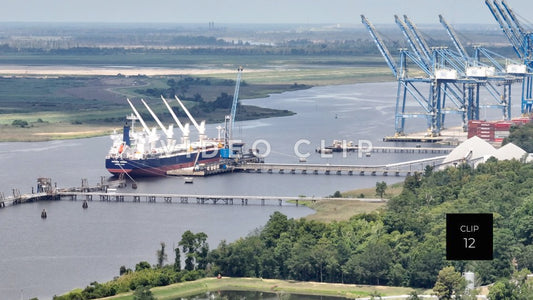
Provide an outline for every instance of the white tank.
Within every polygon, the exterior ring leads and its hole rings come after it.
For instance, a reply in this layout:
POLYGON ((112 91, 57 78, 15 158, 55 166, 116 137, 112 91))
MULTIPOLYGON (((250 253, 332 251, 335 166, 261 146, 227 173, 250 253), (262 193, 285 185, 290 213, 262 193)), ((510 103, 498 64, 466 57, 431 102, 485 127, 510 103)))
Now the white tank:
POLYGON ((472 272, 465 272, 464 271, 463 276, 465 279, 467 284, 466 289, 469 290, 474 290, 475 286, 475 274, 472 272))

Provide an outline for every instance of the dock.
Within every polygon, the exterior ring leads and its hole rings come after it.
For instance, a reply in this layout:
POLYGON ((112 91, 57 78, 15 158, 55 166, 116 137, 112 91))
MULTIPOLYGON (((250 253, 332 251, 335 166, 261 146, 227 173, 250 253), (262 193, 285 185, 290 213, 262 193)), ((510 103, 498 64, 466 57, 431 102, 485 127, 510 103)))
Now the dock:
POLYGON ((0 199, 0 208, 22 204, 40 201, 61 200, 82 201, 86 209, 86 203, 92 201, 111 202, 152 203, 203 204, 207 204, 218 205, 216 204, 231 205, 237 204, 244 205, 263 205, 271 204, 282 206, 284 202, 292 201, 297 207, 301 201, 313 201, 313 202, 330 200, 345 201, 384 202, 384 199, 352 198, 309 197, 295 196, 269 196, 247 195, 185 194, 169 194, 147 193, 118 192, 114 189, 98 191, 84 191, 73 188, 46 192, 27 194, 0 199))
POLYGON ((321 164, 309 164, 305 163, 293 164, 267 163, 251 163, 239 165, 234 167, 234 171, 253 173, 266 173, 293 174, 336 175, 358 175, 363 176, 367 175, 376 176, 408 176, 416 172, 423 172, 425 167, 428 165, 435 167, 439 166, 445 156, 434 157, 398 163, 383 165, 343 165, 321 164))
POLYGON ((327 146, 322 149, 316 149, 316 152, 320 153, 323 152, 327 153, 336 152, 356 152, 360 151, 363 153, 435 153, 439 154, 444 153, 449 153, 455 148, 447 147, 422 147, 419 145, 408 147, 379 146, 367 147, 360 149, 357 145, 352 146, 348 145, 344 146, 340 145, 330 145, 332 146, 327 146))
POLYGON ((177 194, 165 194, 143 193, 111 193, 97 192, 87 193, 65 192, 60 192, 59 195, 61 199, 93 201, 124 202, 141 203, 139 202, 156 203, 200 204, 211 204, 215 205, 219 204, 230 205, 238 204, 243 205, 258 205, 265 206, 267 203, 282 206, 284 202, 293 201, 297 207, 300 201, 324 201, 328 200, 351 201, 380 202, 384 202, 384 199, 348 198, 314 197, 282 196, 269 196, 247 195, 227 195, 177 194))

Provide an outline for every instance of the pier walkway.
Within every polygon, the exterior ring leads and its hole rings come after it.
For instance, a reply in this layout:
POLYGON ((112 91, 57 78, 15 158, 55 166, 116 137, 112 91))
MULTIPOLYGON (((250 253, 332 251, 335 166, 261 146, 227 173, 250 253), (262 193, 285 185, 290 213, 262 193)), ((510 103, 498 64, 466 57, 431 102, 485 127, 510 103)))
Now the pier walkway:
POLYGON ((274 203, 282 206, 283 202, 289 201, 293 201, 297 207, 300 201, 319 201, 332 200, 353 201, 376 202, 384 202, 383 199, 347 198, 311 197, 272 196, 242 195, 210 195, 188 194, 165 194, 143 193, 116 193, 92 192, 88 193, 66 192, 59 192, 61 199, 95 201, 93 200, 106 201, 121 202, 176 203, 188 204, 192 203, 201 204, 220 204, 231 205, 236 204, 247 205, 251 204, 264 205, 267 203, 274 203))
POLYGON ((445 147, 423 147, 419 146, 409 147, 380 146, 365 147, 361 147, 361 149, 357 146, 349 146, 337 145, 335 146, 327 146, 322 149, 317 149, 316 152, 322 152, 325 150, 329 150, 332 152, 356 152, 360 151, 363 153, 368 153, 372 152, 377 153, 381 152, 382 153, 429 153, 444 154, 449 153, 455 148, 445 147))
POLYGON ((309 164, 305 163, 295 164, 265 163, 251 163, 239 165, 234 167, 234 171, 262 173, 299 174, 312 174, 316 175, 320 174, 327 175, 333 174, 340 175, 359 175, 386 176, 390 175, 397 176, 408 176, 415 172, 423 172, 425 167, 429 165, 434 167, 439 165, 446 156, 440 156, 436 157, 428 158, 399 163, 384 165, 341 165, 319 164, 309 164))
POLYGON ((243 195, 211 195, 181 194, 167 194, 119 192, 114 191, 110 192, 106 191, 91 192, 81 191, 70 191, 60 190, 50 193, 41 193, 20 195, 19 197, 10 197, 0 200, 0 208, 31 202, 46 200, 61 200, 65 199, 75 201, 131 202, 136 203, 144 202, 149 203, 170 203, 193 204, 218 204, 231 205, 235 204, 246 205, 258 205, 275 204, 282 206, 283 202, 292 201, 297 207, 301 201, 323 201, 328 200, 351 201, 374 202, 383 202, 386 200, 380 199, 356 198, 339 198, 317 197, 265 196, 243 195))

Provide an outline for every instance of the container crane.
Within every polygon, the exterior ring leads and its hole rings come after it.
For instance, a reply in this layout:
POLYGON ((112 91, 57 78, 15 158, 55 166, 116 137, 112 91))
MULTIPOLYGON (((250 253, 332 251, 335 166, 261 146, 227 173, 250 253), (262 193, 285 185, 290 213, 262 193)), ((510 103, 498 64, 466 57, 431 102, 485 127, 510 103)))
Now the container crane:
POLYGON ((465 99, 458 83, 464 80, 458 77, 464 75, 464 61, 454 53, 444 47, 430 48, 415 24, 404 14, 404 23, 395 15, 396 22, 399 26, 401 31, 415 43, 413 50, 417 55, 421 61, 424 61, 426 65, 425 70, 428 76, 434 80, 430 84, 430 95, 428 96, 435 110, 436 120, 431 122, 435 122, 439 129, 444 126, 445 116, 450 113, 461 114, 463 119, 463 125, 466 127, 465 99), (446 106, 449 99, 452 105, 446 106))
POLYGON ((524 76, 522 87, 521 112, 525 115, 529 115, 533 113, 533 74, 530 72, 533 72, 533 33, 529 32, 525 30, 508 4, 503 0, 499 2, 495 0, 485 0, 485 3, 510 43, 518 57, 523 61, 524 67, 512 66, 507 67, 508 73, 520 74, 524 76))
MULTIPOLYGON (((427 68, 427 64, 422 60, 418 54, 412 52, 407 49, 400 49, 400 56, 398 65, 393 58, 380 35, 377 31, 372 23, 363 15, 361 15, 362 22, 366 27, 393 74, 398 79, 398 90, 396 99, 395 118, 395 136, 403 136, 405 127, 405 119, 409 118, 424 117, 428 122, 428 129, 432 135, 437 135, 440 129, 438 124, 440 104, 435 104, 431 97, 427 97, 421 92, 417 86, 418 83, 431 83, 431 71, 427 68), (426 76, 410 77, 408 71, 408 62, 414 63, 424 72, 426 76), (417 112, 406 112, 406 103, 408 99, 416 102, 422 110, 417 112)), ((415 47, 413 42, 412 47, 415 47)))

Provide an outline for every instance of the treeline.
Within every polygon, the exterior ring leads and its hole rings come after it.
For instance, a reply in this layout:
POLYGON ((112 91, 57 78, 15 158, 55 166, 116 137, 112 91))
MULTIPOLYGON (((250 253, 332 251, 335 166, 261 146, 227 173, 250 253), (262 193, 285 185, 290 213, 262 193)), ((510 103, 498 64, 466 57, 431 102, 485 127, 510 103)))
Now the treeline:
POLYGON ((424 174, 416 174, 405 179, 403 192, 389 201, 386 210, 352 217, 349 221, 327 224, 303 220, 290 220, 276 212, 260 232, 230 244, 223 243, 211 252, 209 257, 218 272, 230 276, 251 276, 309 281, 397 285, 424 288, 433 287, 440 269, 452 265, 456 270, 476 272, 481 284, 487 284, 511 275, 517 270, 533 268, 533 176, 533 165, 512 161, 501 162, 491 160, 474 169, 467 165, 435 172, 428 168, 424 174), (446 261, 445 256, 445 213, 494 213, 494 259, 490 261, 446 261))
MULTIPOLYGON (((197 247, 193 249, 182 248, 190 262, 187 267, 193 275, 180 275, 179 279, 196 278, 198 274, 272 278, 305 281, 332 282, 358 284, 374 284, 423 288, 433 288, 441 270, 454 270, 475 272, 478 284, 496 283, 492 291, 493 295, 527 294, 532 292, 532 285, 512 278, 525 277, 533 267, 533 164, 526 164, 516 161, 500 161, 491 159, 474 169, 466 164, 436 172, 429 167, 422 173, 417 173, 406 178, 401 194, 389 200, 385 210, 353 216, 349 221, 323 223, 301 219, 290 219, 278 211, 274 213, 264 227, 243 238, 231 243, 223 242, 210 252, 203 242, 188 243, 197 247), (445 257, 446 213, 493 213, 494 219, 493 260, 479 261, 447 261, 445 257), (517 288, 517 282, 521 282, 521 289, 517 288)), ((130 285, 132 289, 144 285, 159 285, 161 281, 144 279, 140 284, 130 285)), ((166 270, 178 270, 170 266, 161 266, 159 274, 165 274, 166 270)), ((168 282, 176 282, 175 275, 164 275, 172 279, 168 282)), ((121 282, 124 275, 112 282, 121 282)))
POLYGON ((209 251, 209 246, 206 241, 208 236, 202 232, 195 234, 190 231, 186 231, 182 235, 177 248, 173 249, 174 253, 173 264, 164 264, 168 260, 168 256, 165 243, 161 243, 161 248, 156 252, 157 264, 152 266, 147 261, 142 261, 135 265, 134 270, 130 269, 125 266, 121 266, 119 270, 120 275, 113 280, 105 283, 99 283, 95 281, 83 289, 77 289, 61 296, 54 296, 53 300, 75 300, 94 299, 112 296, 121 293, 133 291, 151 294, 146 289, 147 287, 164 286, 174 283, 194 280, 205 277, 205 270, 208 269, 207 258, 209 251), (181 263, 181 254, 185 255, 183 270, 181 263))
POLYGON ((505 138, 502 144, 503 145, 510 143, 512 143, 523 149, 528 153, 533 153, 533 123, 522 124, 524 125, 515 126, 515 125, 511 126, 509 136, 505 138))
MULTIPOLYGON (((184 54, 188 54, 192 55, 196 54, 225 55, 375 55, 379 53, 373 41, 369 39, 348 40, 320 42, 304 39, 284 41, 273 45, 264 44, 254 45, 241 41, 233 42, 225 42, 219 39, 204 37, 178 37, 176 42, 164 47, 160 46, 154 47, 147 46, 143 48, 112 47, 86 46, 76 46, 57 47, 28 45, 14 46, 7 44, 0 44, 0 52, 6 54, 29 54, 52 55, 120 55, 150 53, 151 54, 167 54, 171 55, 184 54)), ((388 42, 391 49, 397 49, 399 45, 397 41, 388 42)))
MULTIPOLYGON (((303 55, 329 56, 333 55, 352 56, 381 55, 372 39, 368 38, 317 41, 308 39, 297 39, 282 41, 272 44, 253 44, 241 41, 226 41, 212 37, 200 36, 183 36, 174 38, 169 44, 159 45, 148 45, 138 48, 133 48, 118 46, 110 46, 102 47, 98 46, 72 45, 70 41, 68 45, 56 45, 57 41, 43 44, 36 42, 20 45, 0 44, 0 53, 7 54, 26 54, 71 56, 86 55, 134 55, 147 54, 170 55, 294 55, 298 56, 303 55)), ((407 48, 406 41, 400 40, 387 40, 383 42, 395 57, 399 48, 407 48)), ((516 57, 511 46, 487 46, 486 48, 501 55, 512 58, 516 57)), ((453 47, 452 41, 447 40, 432 41, 442 47, 453 47)), ((467 50, 473 54, 474 50, 467 50)))
MULTIPOLYGON (((180 76, 179 79, 169 79, 167 82, 167 88, 158 88, 138 89, 134 91, 138 94, 156 98, 162 96, 168 99, 173 99, 177 95, 182 100, 190 101, 196 103, 188 109, 196 116, 203 116, 212 112, 218 109, 229 111, 233 102, 233 96, 223 92, 214 99, 209 99, 205 100, 201 94, 197 92, 189 96, 187 94, 191 88, 194 88, 200 86, 211 86, 212 84, 220 86, 231 86, 235 85, 235 81, 231 80, 218 80, 214 83, 212 83, 212 79, 206 78, 195 78, 187 76, 180 76)), ((187 116, 181 108, 173 107, 172 109, 177 116, 187 118, 187 116)), ((241 82, 241 86, 247 86, 246 82, 241 82)), ((143 118, 150 116, 146 113, 144 113, 143 118)), ((236 103, 239 108, 241 103, 236 103)), ((162 115, 167 116, 168 112, 162 115)))

